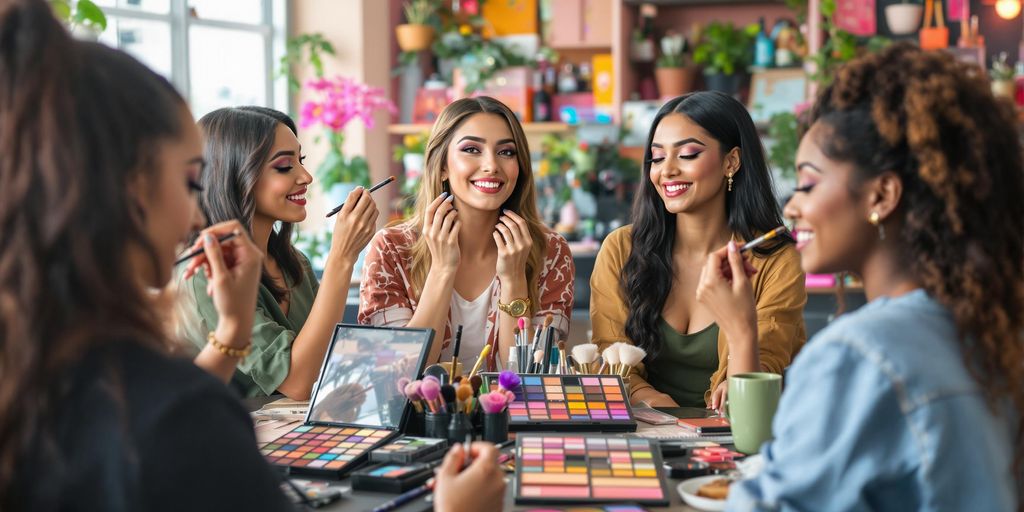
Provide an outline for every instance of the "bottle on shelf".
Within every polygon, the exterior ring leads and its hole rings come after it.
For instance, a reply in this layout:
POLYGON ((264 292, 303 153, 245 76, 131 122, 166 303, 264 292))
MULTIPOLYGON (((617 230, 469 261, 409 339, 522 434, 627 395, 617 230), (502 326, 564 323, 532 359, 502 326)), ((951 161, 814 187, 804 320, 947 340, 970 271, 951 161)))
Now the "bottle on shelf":
POLYGON ((575 77, 574 66, 570 63, 565 63, 558 75, 558 84, 557 88, 559 93, 572 93, 577 92, 578 84, 576 76, 575 77))
POLYGON ((592 88, 592 77, 591 64, 588 62, 584 62, 579 65, 578 69, 577 92, 589 92, 592 88))
POLYGON ((549 93, 545 90, 543 74, 540 70, 534 72, 533 81, 533 98, 532 102, 533 118, 533 122, 546 122, 551 121, 551 99, 549 93))
POLYGON ((767 35, 765 27, 765 17, 759 18, 759 31, 756 37, 754 65, 760 67, 772 67, 775 62, 775 42, 767 35))

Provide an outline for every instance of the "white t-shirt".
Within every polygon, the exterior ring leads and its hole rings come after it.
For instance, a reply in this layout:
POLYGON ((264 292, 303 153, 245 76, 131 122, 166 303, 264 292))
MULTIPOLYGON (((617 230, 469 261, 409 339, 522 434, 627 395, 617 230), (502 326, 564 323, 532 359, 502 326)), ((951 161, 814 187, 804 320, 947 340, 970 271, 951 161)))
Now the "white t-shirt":
MULTIPOLYGON (((471 300, 466 300, 453 290, 450 306, 450 316, 453 339, 460 324, 464 327, 460 345, 459 360, 463 367, 463 373, 467 374, 483 349, 487 336, 487 323, 493 288, 496 284, 497 280, 493 278, 488 287, 481 292, 479 296, 471 300)), ((450 362, 454 349, 454 343, 447 348, 443 350, 441 360, 450 362)))

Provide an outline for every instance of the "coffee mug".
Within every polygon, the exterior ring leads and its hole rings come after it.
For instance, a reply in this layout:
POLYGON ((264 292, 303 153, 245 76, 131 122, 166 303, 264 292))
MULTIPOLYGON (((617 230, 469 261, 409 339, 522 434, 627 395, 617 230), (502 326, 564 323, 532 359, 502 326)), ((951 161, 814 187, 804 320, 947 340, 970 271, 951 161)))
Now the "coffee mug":
POLYGON ((763 443, 772 439, 771 427, 781 394, 781 375, 761 372, 739 374, 729 377, 728 392, 728 413, 734 444, 739 452, 750 454, 756 453, 763 443))

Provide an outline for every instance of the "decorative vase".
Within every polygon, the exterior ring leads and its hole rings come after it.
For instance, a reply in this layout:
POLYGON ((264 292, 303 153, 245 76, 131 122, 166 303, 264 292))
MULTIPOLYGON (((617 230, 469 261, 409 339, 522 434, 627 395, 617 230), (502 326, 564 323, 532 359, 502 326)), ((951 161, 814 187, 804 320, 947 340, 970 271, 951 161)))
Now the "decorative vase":
POLYGON ((885 18, 890 31, 895 35, 903 35, 915 32, 920 26, 923 10, 923 6, 916 4, 893 4, 885 7, 885 18))
POLYGON ((395 30, 398 43, 402 50, 408 52, 421 51, 430 47, 434 37, 434 30, 430 25, 414 24, 403 24, 397 26, 395 30))
POLYGON ((1004 97, 1013 99, 1015 95, 1015 84, 1013 80, 993 80, 991 83, 991 90, 994 95, 998 97, 1004 97))
POLYGON ((728 75, 721 73, 715 73, 711 74, 705 74, 705 81, 707 90, 714 90, 735 96, 739 90, 742 78, 740 73, 735 73, 728 75))
POLYGON ((660 97, 663 100, 674 98, 693 90, 696 74, 696 67, 680 67, 676 68, 658 67, 655 71, 655 76, 660 97))

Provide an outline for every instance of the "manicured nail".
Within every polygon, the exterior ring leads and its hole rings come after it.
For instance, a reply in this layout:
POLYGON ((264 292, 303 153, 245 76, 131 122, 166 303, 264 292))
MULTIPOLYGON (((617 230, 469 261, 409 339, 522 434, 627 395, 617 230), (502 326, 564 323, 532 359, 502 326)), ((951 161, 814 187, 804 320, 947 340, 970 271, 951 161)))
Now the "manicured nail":
POLYGON ((728 252, 733 253, 737 252, 737 247, 734 241, 730 240, 728 243, 727 248, 728 246, 728 252))
POLYGON ((212 234, 208 233, 207 233, 205 234, 204 235, 204 243, 208 245, 213 244, 214 240, 215 240, 212 234))
POLYGON ((449 202, 453 201, 454 197, 453 195, 449 195, 446 199, 446 201, 450 201, 449 202))

